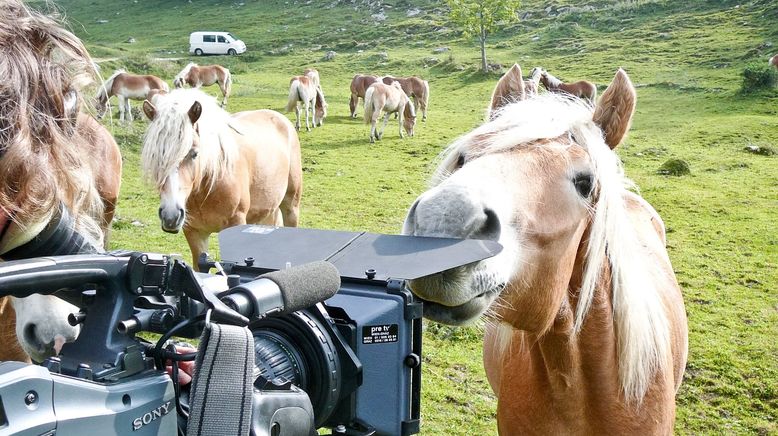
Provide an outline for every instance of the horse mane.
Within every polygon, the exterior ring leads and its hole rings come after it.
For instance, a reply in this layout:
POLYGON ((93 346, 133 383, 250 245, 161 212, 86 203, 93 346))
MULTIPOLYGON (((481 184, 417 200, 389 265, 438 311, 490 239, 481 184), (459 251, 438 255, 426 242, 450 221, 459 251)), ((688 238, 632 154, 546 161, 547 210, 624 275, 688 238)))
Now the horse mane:
POLYGON ((192 67, 196 66, 197 64, 193 62, 189 62, 174 78, 174 82, 180 79, 184 79, 187 74, 188 74, 192 67))
POLYGON ((216 99, 195 88, 191 89, 176 89, 163 98, 157 99, 156 116, 151 122, 145 135, 141 155, 141 169, 146 179, 155 184, 157 188, 161 188, 167 178, 178 166, 190 151, 196 134, 200 140, 195 169, 195 187, 207 180, 209 192, 223 174, 230 172, 238 156, 237 145, 232 137, 232 132, 241 130, 232 126, 233 122, 229 113, 220 108, 216 99), (196 131, 188 116, 188 111, 195 102, 200 102, 202 109, 196 131))
POLYGON ((99 87, 97 96, 96 97, 98 101, 107 101, 109 97, 108 94, 113 85, 114 80, 119 74, 126 73, 126 70, 122 69, 118 69, 103 82, 102 86, 99 87))
POLYGON ((582 286, 578 293, 578 301, 575 313, 574 330, 576 334, 581 330, 599 284, 610 283, 620 380, 625 398, 632 404, 640 404, 656 371, 666 366, 669 361, 669 326, 657 289, 653 287, 652 274, 659 273, 648 269, 636 253, 641 249, 630 222, 623 194, 635 185, 625 177, 619 157, 604 143, 602 132, 592 121, 592 107, 580 99, 550 93, 531 99, 509 104, 498 112, 496 118, 458 139, 442 153, 433 179, 433 186, 441 183, 454 169, 459 156, 463 154, 474 157, 524 146, 540 147, 537 140, 557 138, 568 134, 589 153, 595 176, 595 199, 591 207, 591 220, 582 286), (603 277, 603 272, 610 272, 610 277, 603 277))
POLYGON ((0 87, 0 175, 0 207, 20 227, 30 227, 47 221, 60 202, 66 204, 75 220, 75 227, 82 235, 92 239, 96 246, 102 246, 103 235, 95 218, 101 216, 103 207, 83 152, 83 140, 75 129, 77 116, 82 102, 80 91, 96 77, 95 66, 82 42, 58 22, 42 13, 31 10, 19 0, 5 0, 0 3, 0 38, 3 48, 0 65, 5 77, 0 87))
POLYGON ((543 71, 540 67, 535 67, 531 72, 530 76, 530 80, 532 80, 535 84, 539 83, 541 75, 542 75, 543 71))
POLYGON ((554 88, 556 88, 563 84, 563 82, 551 74, 547 71, 543 71, 542 70, 541 75, 545 75, 548 85, 554 88))

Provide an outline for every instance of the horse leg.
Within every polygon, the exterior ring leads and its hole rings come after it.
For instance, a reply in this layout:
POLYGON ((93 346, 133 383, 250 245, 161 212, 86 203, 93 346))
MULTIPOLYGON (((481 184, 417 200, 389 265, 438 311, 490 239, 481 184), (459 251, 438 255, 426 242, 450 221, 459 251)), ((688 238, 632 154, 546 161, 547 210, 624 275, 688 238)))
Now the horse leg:
POLYGON ((377 116, 376 118, 375 114, 371 120, 370 137, 370 142, 373 143, 375 142, 375 138, 377 137, 376 132, 376 126, 377 116))
POLYGON ((119 113, 119 118, 120 122, 124 122, 125 120, 125 97, 118 95, 117 97, 118 101, 119 113))
POLYGON ((384 120, 382 128, 380 130, 377 135, 377 139, 381 139, 383 135, 383 133, 387 125, 391 114, 390 113, 386 113, 384 117, 384 120))
POLYGON ((201 253, 206 253, 208 248, 208 240, 210 233, 196 230, 185 226, 183 231, 193 257, 193 261, 192 265, 195 270, 199 270, 198 265, 198 259, 201 253))
POLYGON ((297 131, 300 131, 301 126, 300 121, 300 108, 298 104, 296 103, 294 104, 296 105, 295 108, 296 118, 295 127, 297 131))
POLYGON ((309 123, 309 111, 311 106, 309 101, 306 101, 305 104, 305 115, 306 127, 306 131, 310 132, 311 130, 309 123))
POLYGON ((350 115, 353 119, 357 117, 356 110, 358 102, 358 96, 352 93, 350 98, 349 105, 350 111, 350 115))
MULTIPOLYGON (((401 139, 405 138, 404 137, 403 130, 403 121, 405 105, 398 110, 398 120, 399 134, 401 139)), ((409 104, 413 104, 409 101, 406 105, 409 104)))
POLYGON ((129 123, 132 123, 133 119, 131 108, 130 98, 125 98, 126 109, 126 113, 127 119, 129 123))

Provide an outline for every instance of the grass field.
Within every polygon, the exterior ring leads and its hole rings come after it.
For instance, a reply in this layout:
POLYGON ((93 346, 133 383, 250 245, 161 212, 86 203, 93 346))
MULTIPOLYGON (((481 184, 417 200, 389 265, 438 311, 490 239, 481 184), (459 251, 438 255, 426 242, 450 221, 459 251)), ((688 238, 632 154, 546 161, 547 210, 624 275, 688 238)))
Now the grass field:
MULTIPOLYGON (((751 62, 764 63, 778 48, 778 9, 774 1, 532 1, 523 2, 518 23, 508 25, 488 41, 490 63, 521 64, 526 75, 533 66, 541 65, 564 80, 591 79, 603 89, 618 67, 624 67, 638 87, 638 106, 631 134, 618 151, 630 176, 667 222, 670 255, 683 290, 690 325, 689 364, 677 400, 677 434, 778 434, 778 219, 778 157, 747 153, 749 144, 778 150, 778 90, 741 93, 742 71, 751 62), (692 173, 678 177, 659 175, 659 167, 670 158, 687 161, 692 173)), ((174 75, 190 58, 186 51, 191 30, 227 29, 245 41, 250 52, 238 57, 211 57, 195 61, 227 65, 235 79, 229 111, 259 108, 283 109, 289 78, 309 66, 319 69, 330 112, 323 128, 301 133, 305 184, 300 225, 307 227, 398 233, 406 209, 425 186, 436 156, 450 141, 479 124, 498 74, 477 72, 479 54, 474 41, 463 39, 447 20, 443 6, 431 1, 358 1, 201 1, 185 2, 62 0, 57 3, 74 32, 84 39, 106 76, 120 66, 136 73, 154 73, 171 82, 174 75), (367 125, 348 117, 349 82, 354 73, 421 75, 431 82, 430 120, 417 126, 415 137, 401 140, 391 122, 382 141, 369 145, 367 125), (330 49, 337 53, 332 61, 322 60, 330 49)), ((495 401, 481 368, 481 332, 478 326, 457 329, 426 322, 423 393, 423 435, 495 435, 495 401)), ((128 127, 106 120, 122 149, 124 160, 123 184, 111 247, 182 253, 189 257, 183 236, 163 234, 157 218, 158 197, 140 178, 138 161, 145 120, 128 127)))

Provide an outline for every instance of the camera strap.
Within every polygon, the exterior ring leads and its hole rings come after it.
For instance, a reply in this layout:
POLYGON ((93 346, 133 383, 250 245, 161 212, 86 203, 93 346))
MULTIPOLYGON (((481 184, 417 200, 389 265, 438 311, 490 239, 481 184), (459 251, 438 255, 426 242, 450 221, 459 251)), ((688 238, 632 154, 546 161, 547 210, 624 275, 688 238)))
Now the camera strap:
POLYGON ((187 436, 208 436, 225 435, 248 436, 250 431, 253 389, 254 347, 253 335, 248 328, 207 322, 201 338, 195 368, 196 368, 190 395, 190 415, 187 427, 187 436))

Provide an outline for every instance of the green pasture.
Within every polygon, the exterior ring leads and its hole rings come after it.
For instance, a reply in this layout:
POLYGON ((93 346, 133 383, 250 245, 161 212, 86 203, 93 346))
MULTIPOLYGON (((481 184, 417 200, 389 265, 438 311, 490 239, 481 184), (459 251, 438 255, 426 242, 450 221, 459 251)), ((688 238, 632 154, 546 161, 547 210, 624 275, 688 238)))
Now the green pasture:
MULTIPOLYGON (((563 80, 593 80, 602 92, 619 66, 624 68, 638 87, 638 107, 630 136, 618 150, 628 174, 667 222, 669 252, 684 293, 690 328, 688 367, 677 400, 677 434, 778 434, 778 156, 751 154, 746 146, 778 150, 778 89, 741 93, 742 71, 751 62, 765 63, 778 49, 778 5, 773 1, 605 1, 531 0, 523 3, 518 23, 509 24, 488 42, 488 61, 508 67, 518 61, 527 75, 533 66, 542 66, 563 80), (659 174, 658 169, 669 159, 686 160, 692 173, 678 178, 659 174)), ((439 152, 454 139, 479 124, 499 73, 478 73, 479 54, 474 41, 464 40, 446 19, 444 6, 434 1, 386 0, 383 4, 384 21, 375 21, 380 11, 368 1, 219 0, 165 1, 137 0, 60 0, 56 4, 74 32, 83 38, 106 77, 116 68, 159 75, 169 82, 186 62, 218 63, 230 68, 235 78, 229 111, 262 108, 284 110, 289 78, 309 66, 319 69, 330 112, 322 128, 300 133, 303 152, 304 180, 301 227, 398 233, 407 207, 423 189, 439 152), (417 125, 415 138, 399 139, 395 120, 390 121, 382 141, 370 145, 367 125, 348 116, 349 82, 355 73, 420 75, 429 80, 431 91, 429 121, 417 125), (187 53, 189 32, 196 30, 229 30, 246 42, 249 51, 242 56, 193 59, 187 53), (333 61, 322 60, 329 50, 337 52, 333 61)), ((454 329, 425 321, 422 435, 495 435, 495 401, 481 368, 481 326, 454 329)), ((104 121, 122 148, 124 163, 123 183, 110 247, 189 254, 183 235, 167 235, 158 228, 158 197, 143 181, 139 172, 139 153, 146 121, 120 126, 116 115, 104 121)), ((211 254, 219 255, 213 240, 211 254)), ((205 89, 216 96, 218 88, 205 89)))

